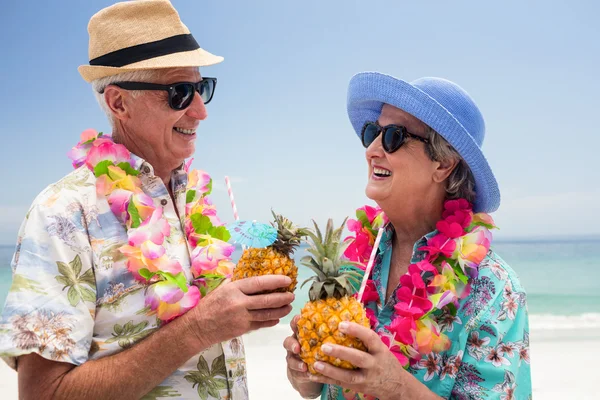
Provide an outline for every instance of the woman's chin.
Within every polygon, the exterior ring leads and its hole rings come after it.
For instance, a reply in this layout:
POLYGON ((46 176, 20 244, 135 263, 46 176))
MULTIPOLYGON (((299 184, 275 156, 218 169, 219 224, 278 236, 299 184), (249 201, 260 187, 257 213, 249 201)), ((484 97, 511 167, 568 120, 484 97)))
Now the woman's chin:
POLYGON ((383 190, 379 185, 374 185, 370 183, 366 186, 365 190, 365 194, 369 199, 374 201, 376 202, 380 201, 384 199, 388 196, 387 190, 383 190))

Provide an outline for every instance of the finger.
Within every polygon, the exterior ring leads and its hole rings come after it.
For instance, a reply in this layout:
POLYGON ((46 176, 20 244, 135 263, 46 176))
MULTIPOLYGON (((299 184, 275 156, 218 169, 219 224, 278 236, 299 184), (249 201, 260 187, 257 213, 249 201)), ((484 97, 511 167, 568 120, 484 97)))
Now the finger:
POLYGON ((321 349, 325 354, 341 360, 347 361, 359 368, 366 369, 371 368, 376 364, 375 357, 364 351, 339 345, 332 344, 328 344, 321 345, 321 349))
POLYGON ((348 370, 336 367, 327 363, 317 361, 313 366, 322 376, 316 375, 311 375, 311 380, 322 382, 320 379, 324 378, 329 379, 339 386, 346 387, 353 385, 359 385, 365 382, 364 374, 359 370, 348 370))
POLYGON ((290 353, 286 356, 286 359, 288 368, 294 371, 303 372, 307 372, 307 367, 305 363, 300 359, 299 358, 294 356, 290 353))
POLYGON ((333 386, 338 386, 343 387, 341 386, 346 385, 346 389, 348 389, 352 390, 352 388, 348 387, 348 384, 337 380, 332 379, 322 375, 314 375, 309 373, 308 376, 308 380, 312 382, 326 384, 333 386))
POLYGON ((283 343, 283 347, 288 351, 294 354, 299 354, 300 352, 300 345, 298 341, 297 341, 295 337, 290 336, 285 338, 283 343))
POLYGON ((279 319, 284 317, 292 311, 292 307, 290 305, 286 305, 286 306, 278 308, 258 310, 249 311, 251 320, 254 321, 269 321, 275 319, 279 319))
POLYGON ((280 322, 278 319, 274 319, 276 320, 264 321, 255 321, 251 322, 251 330, 257 330, 259 329, 272 327, 276 325, 280 322))
POLYGON ((255 310, 275 308, 279 308, 289 304, 293 302, 294 298, 294 293, 284 292, 286 293, 274 293, 258 295, 249 296, 246 298, 247 304, 247 308, 250 310, 255 310))
POLYGON ((360 339, 367 348, 370 354, 379 352, 383 350, 387 350, 378 335, 373 331, 369 328, 359 325, 355 323, 341 322, 338 327, 341 332, 353 337, 360 339))
POLYGON ((295 382, 300 382, 304 383, 308 382, 312 382, 310 376, 313 375, 308 372, 301 372, 294 370, 288 369, 289 373, 292 377, 295 382))
POLYGON ((288 276, 278 275, 262 275, 264 276, 251 277, 242 279, 236 282, 240 290, 247 295, 259 293, 265 291, 271 291, 280 288, 288 287, 292 281, 288 276))
POLYGON ((297 336, 298 332, 298 325, 297 327, 298 322, 300 319, 300 315, 295 315, 297 316, 294 316, 290 323, 290 328, 291 326, 293 333, 294 331, 294 336, 298 337, 297 336))

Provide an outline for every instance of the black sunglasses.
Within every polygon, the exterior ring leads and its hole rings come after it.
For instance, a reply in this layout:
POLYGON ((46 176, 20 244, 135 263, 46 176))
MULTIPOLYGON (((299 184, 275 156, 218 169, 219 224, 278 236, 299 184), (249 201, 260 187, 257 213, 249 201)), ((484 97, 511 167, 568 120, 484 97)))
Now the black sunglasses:
MULTIPOLYGON (((137 82, 117 82, 112 84, 126 90, 164 90, 168 92, 168 98, 169 106, 175 110, 182 110, 188 107, 192 102, 196 91, 199 93, 204 104, 208 104, 212 100, 217 82, 217 78, 204 77, 202 80, 196 83, 190 82, 180 82, 169 85, 164 85, 151 83, 137 82)), ((100 93, 104 93, 103 89, 100 93)))
POLYGON ((392 153, 398 150, 404 143, 406 137, 412 138, 420 141, 424 143, 429 143, 428 139, 419 136, 408 132, 404 126, 396 125, 389 125, 382 127, 376 122, 367 121, 364 125, 361 132, 361 140, 364 147, 367 148, 374 142, 381 132, 383 132, 382 141, 383 149, 388 153, 392 153))

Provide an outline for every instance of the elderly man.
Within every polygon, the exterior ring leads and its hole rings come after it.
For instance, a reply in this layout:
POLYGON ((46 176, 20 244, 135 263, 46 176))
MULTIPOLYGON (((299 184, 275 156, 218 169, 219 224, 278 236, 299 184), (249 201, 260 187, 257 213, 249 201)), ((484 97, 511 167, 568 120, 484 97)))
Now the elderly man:
POLYGON ((90 65, 78 68, 84 79, 92 84, 94 92, 113 125, 113 138, 87 130, 71 153, 76 170, 49 187, 36 198, 22 226, 13 262, 14 280, 2 317, 0 328, 0 356, 18 371, 21 398, 69 398, 108 399, 177 397, 211 399, 247 399, 244 351, 240 336, 252 330, 272 326, 291 311, 292 293, 259 294, 290 285, 288 276, 266 276, 222 284, 232 271, 231 245, 227 244, 228 233, 216 217, 215 208, 207 197, 212 182, 205 173, 188 170, 183 161, 194 153, 198 124, 208 116, 205 104, 212 99, 217 79, 201 77, 198 67, 219 63, 223 59, 200 48, 168 0, 121 2, 98 12, 90 21, 90 65))

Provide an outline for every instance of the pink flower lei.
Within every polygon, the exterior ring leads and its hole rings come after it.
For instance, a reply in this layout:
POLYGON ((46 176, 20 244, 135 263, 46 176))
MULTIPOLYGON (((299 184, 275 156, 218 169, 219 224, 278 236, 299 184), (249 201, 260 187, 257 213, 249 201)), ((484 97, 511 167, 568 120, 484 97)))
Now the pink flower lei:
POLYGON ((85 165, 96 175, 96 190, 98 195, 105 196, 112 211, 119 221, 127 227, 128 243, 118 249, 127 257, 127 268, 138 281, 148 285, 145 302, 148 309, 162 321, 167 322, 183 314, 196 305, 201 298, 231 275, 234 265, 230 259, 235 247, 227 242, 231 236, 216 216, 216 209, 208 197, 212 187, 212 180, 206 172, 195 170, 189 172, 189 161, 185 167, 188 177, 186 192, 185 229, 189 245, 193 248, 191 256, 191 272, 194 279, 190 285, 179 262, 168 258, 163 242, 170 236, 170 226, 160 207, 155 207, 153 199, 143 192, 134 161, 130 153, 123 145, 114 143, 110 136, 88 129, 81 134, 81 140, 68 154, 75 168, 85 165))
MULTIPOLYGON (((479 265, 487 255, 492 238, 490 229, 496 228, 492 217, 484 213, 473 213, 471 204, 463 199, 445 201, 442 218, 436 225, 437 233, 427 240, 427 244, 418 250, 426 252, 423 260, 409 266, 407 273, 400 278, 400 288, 396 291, 397 301, 390 325, 385 327, 391 335, 380 329, 378 333, 382 340, 405 368, 416 363, 425 355, 448 350, 451 344, 447 336, 442 332, 436 320, 436 312, 441 310, 455 317, 460 301, 469 294, 472 280, 477 277, 479 265)), ((364 206, 356 211, 357 220, 349 220, 347 225, 353 235, 347 238, 353 240, 343 255, 350 261, 358 263, 364 270, 372 250, 378 229, 388 222, 379 208, 364 206)), ((372 302, 381 303, 374 281, 369 278, 362 300, 365 305, 372 302)), ((376 332, 378 322, 372 309, 366 308, 372 327, 376 332)))

